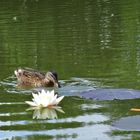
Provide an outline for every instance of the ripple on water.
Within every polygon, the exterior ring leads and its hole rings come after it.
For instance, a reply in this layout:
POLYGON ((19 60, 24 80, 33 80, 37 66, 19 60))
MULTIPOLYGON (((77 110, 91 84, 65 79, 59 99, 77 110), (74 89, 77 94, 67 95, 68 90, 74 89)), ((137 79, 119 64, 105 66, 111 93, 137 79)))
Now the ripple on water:
MULTIPOLYGON (((96 89, 93 87, 96 87, 95 83, 93 79, 79 78, 74 77, 69 80, 61 80, 59 81, 61 85, 61 88, 60 88, 56 91, 63 95, 68 96, 78 95, 81 92, 87 90, 96 89)), ((11 76, 9 77, 8 77, 2 81, 1 80, 0 84, 4 89, 6 92, 11 93, 31 93, 33 91, 39 91, 43 88, 34 88, 18 87, 17 85, 17 81, 15 76, 11 76)), ((53 89, 51 88, 44 88, 47 89, 53 89)))
MULTIPOLYGON (((54 138, 57 138, 59 134, 60 135, 65 138, 67 137, 70 138, 76 137, 78 140, 89 138, 94 138, 99 137, 103 138, 107 140, 109 139, 109 136, 104 132, 108 132, 110 130, 110 126, 104 124, 107 120, 108 122, 109 118, 101 113, 96 112, 96 110, 94 113, 94 109, 99 109, 103 107, 90 102, 90 103, 86 104, 83 99, 71 97, 66 97, 63 104, 62 105, 62 107, 65 102, 64 108, 65 114, 60 113, 60 115, 58 112, 58 118, 56 119, 48 119, 42 120, 32 119, 33 113, 33 111, 26 111, 26 106, 24 102, 20 102, 20 100, 17 102, 8 102, 4 101, 0 103, 1 106, 6 108, 6 110, 1 110, 0 116, 2 117, 0 121, 1 130, 0 133, 0 137, 4 139, 4 138, 8 138, 10 139, 14 137, 18 137, 27 138, 28 136, 43 135, 47 136, 48 135, 54 138), (95 131, 96 133, 91 136, 89 135, 95 131), (69 103, 72 103, 70 107, 69 103), (89 112, 86 111, 88 110, 89 112)), ((72 96, 78 95, 78 94, 84 90, 95 89, 96 85, 93 80, 84 78, 73 78, 69 80, 60 80, 60 84, 62 85, 62 88, 58 89, 58 92, 63 95, 72 96)), ((18 89, 17 86, 16 77, 12 76, 0 82, 1 86, 3 86, 4 90, 8 93, 23 93, 23 100, 27 99, 24 93, 30 93, 35 90, 40 90, 40 88, 28 89, 18 89)), ((16 94, 11 94, 14 96, 13 97, 17 96, 16 94)), ((18 94, 18 97, 19 96, 22 94, 18 94)), ((20 99, 19 97, 17 98, 20 99)))

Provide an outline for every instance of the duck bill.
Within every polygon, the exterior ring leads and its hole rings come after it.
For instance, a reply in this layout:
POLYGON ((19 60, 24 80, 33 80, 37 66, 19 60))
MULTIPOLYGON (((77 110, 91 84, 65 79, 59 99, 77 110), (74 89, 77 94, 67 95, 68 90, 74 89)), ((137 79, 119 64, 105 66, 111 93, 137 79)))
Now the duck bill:
POLYGON ((57 84, 59 89, 60 87, 61 89, 61 86, 59 82, 57 84))

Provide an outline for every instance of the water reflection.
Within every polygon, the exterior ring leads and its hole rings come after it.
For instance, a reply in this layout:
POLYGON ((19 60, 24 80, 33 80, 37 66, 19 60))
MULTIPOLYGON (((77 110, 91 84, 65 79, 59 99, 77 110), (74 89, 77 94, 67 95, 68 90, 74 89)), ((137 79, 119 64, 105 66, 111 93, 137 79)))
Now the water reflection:
POLYGON ((27 111, 32 110, 33 110, 33 119, 57 119, 58 117, 57 112, 65 113, 60 106, 57 106, 53 108, 49 108, 45 107, 47 108, 32 107, 28 108, 27 111))

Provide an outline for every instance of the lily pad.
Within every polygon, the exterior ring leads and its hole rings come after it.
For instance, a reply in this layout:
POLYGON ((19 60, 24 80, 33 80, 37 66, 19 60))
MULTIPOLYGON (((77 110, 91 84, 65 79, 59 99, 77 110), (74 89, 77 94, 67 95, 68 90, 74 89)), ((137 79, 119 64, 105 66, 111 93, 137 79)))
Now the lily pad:
POLYGON ((128 131, 140 131, 140 120, 139 122, 140 118, 140 115, 135 115, 137 116, 130 116, 122 118, 121 119, 116 121, 112 123, 113 127, 114 127, 121 130, 128 131))
POLYGON ((133 99, 140 98, 140 90, 126 89, 94 89, 96 90, 91 90, 85 91, 80 94, 81 97, 89 99, 100 100, 116 100, 114 99, 120 100, 133 99))

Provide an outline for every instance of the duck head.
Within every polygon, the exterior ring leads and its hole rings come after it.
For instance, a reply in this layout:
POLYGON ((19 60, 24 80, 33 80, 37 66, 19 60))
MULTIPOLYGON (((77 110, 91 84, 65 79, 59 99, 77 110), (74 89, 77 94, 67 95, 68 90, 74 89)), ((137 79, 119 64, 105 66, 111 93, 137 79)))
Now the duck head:
POLYGON ((47 72, 45 76, 45 80, 51 82, 49 83, 53 83, 55 87, 61 87, 58 81, 58 77, 56 72, 52 71, 48 71, 50 72, 47 72))
POLYGON ((22 69, 18 69, 14 71, 14 73, 18 79, 23 73, 23 70, 22 69))

